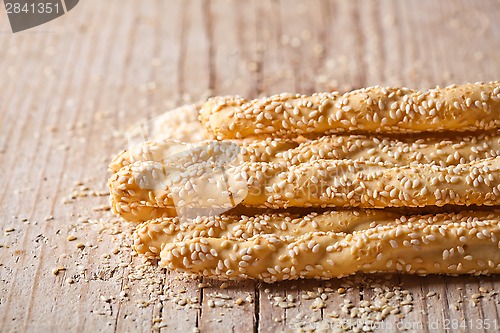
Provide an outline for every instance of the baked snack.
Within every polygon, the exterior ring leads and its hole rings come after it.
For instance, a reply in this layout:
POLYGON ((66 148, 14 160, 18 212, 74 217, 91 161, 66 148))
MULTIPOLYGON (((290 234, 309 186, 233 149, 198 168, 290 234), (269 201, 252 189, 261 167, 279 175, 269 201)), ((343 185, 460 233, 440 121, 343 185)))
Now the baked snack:
POLYGON ((390 212, 382 210, 344 210, 340 211, 329 211, 319 214, 315 212, 307 214, 273 213, 249 215, 225 215, 198 217, 194 219, 185 219, 177 217, 161 218, 147 221, 137 226, 134 235, 134 250, 138 253, 152 259, 158 258, 161 250, 166 244, 193 238, 204 237, 222 238, 220 237, 248 239, 256 235, 271 234, 278 236, 299 236, 310 232, 325 231, 342 232, 349 233, 355 230, 365 229, 374 224, 380 225, 393 222, 402 216, 396 212, 390 212))
POLYGON ((187 143, 176 141, 172 131, 163 134, 162 128, 171 124, 166 118, 148 125, 150 141, 140 143, 143 127, 132 135, 131 148, 120 153, 110 164, 111 177, 108 182, 113 211, 129 221, 140 222, 135 231, 133 247, 137 253, 150 259, 158 259, 161 266, 196 277, 223 279, 258 279, 268 282, 302 278, 328 279, 363 272, 403 272, 419 274, 500 274, 500 82, 459 85, 420 92, 404 88, 366 88, 344 94, 326 93, 309 96, 284 94, 252 101, 230 97, 218 97, 188 109, 199 110, 199 123, 190 115, 188 127, 198 129, 196 139, 187 143))
MULTIPOLYGON (((155 180, 164 185, 159 176, 168 177, 169 172, 164 164, 156 162, 137 162, 123 168, 110 178, 110 184, 113 209, 129 221, 143 221, 153 218, 165 216, 163 209, 181 208, 185 204, 190 203, 194 208, 207 206, 220 207, 227 205, 231 196, 238 199, 233 203, 250 206, 280 209, 291 207, 349 207, 370 208, 442 206, 448 204, 466 206, 476 204, 493 206, 500 204, 500 157, 453 166, 443 167, 420 164, 409 166, 389 166, 382 163, 362 162, 354 162, 350 160, 322 160, 289 166, 278 163, 244 163, 225 170, 231 181, 216 187, 225 191, 211 193, 202 186, 211 184, 212 174, 206 172, 198 176, 200 188, 180 192, 179 196, 184 202, 172 200, 173 191, 167 187, 150 189, 145 185, 155 180), (196 197, 198 193, 202 193, 203 197, 196 197)), ((179 179, 175 188, 182 188, 193 180, 189 172, 188 177, 179 179)))
MULTIPOLYGON (((203 141, 196 143, 187 144, 174 139, 163 139, 155 141, 148 141, 138 145, 132 146, 130 149, 121 151, 112 161, 109 166, 109 170, 114 174, 124 167, 138 161, 155 161, 160 162, 174 158, 179 155, 188 156, 191 158, 209 153, 215 159, 225 157, 220 151, 226 147, 239 148, 230 153, 239 155, 242 161, 250 161, 254 162, 261 161, 267 162, 283 160, 282 156, 284 152, 289 151, 299 146, 300 142, 296 140, 289 140, 268 138, 256 141, 250 140, 216 141, 203 141)), ((500 148, 500 136, 491 139, 496 151, 497 141, 500 148)))
POLYGON ((422 274, 481 274, 500 273, 500 237, 499 212, 495 211, 486 215, 482 213, 478 216, 472 213, 404 217, 391 223, 380 225, 376 223, 370 227, 348 233, 342 232, 309 232, 297 236, 293 235, 260 234, 247 239, 236 237, 197 237, 166 243, 160 253, 160 266, 189 274, 194 277, 201 276, 222 279, 258 279, 268 282, 302 278, 330 279, 336 277, 341 277, 359 272, 400 272, 422 274))
MULTIPOLYGON (((275 212, 251 215, 225 215, 198 217, 194 219, 186 219, 177 217, 163 218, 146 221, 137 226, 134 235, 134 243, 133 247, 136 252, 151 259, 158 259, 160 252, 166 244, 202 237, 209 238, 223 238, 247 240, 257 235, 274 235, 278 237, 284 237, 291 236, 296 237, 313 232, 353 233, 355 231, 366 230, 371 227, 394 224, 401 224, 409 219, 419 218, 428 219, 435 214, 420 215, 416 214, 404 214, 398 211, 376 210, 345 210, 333 211, 329 210, 322 213, 313 212, 305 214, 275 213, 275 212)), ((441 220, 445 218, 451 221, 456 221, 462 219, 487 219, 493 212, 485 210, 469 210, 470 211, 452 212, 441 215, 441 220)))
POLYGON ((437 165, 442 167, 466 163, 488 158, 500 156, 500 131, 489 133, 477 133, 473 135, 465 135, 454 133, 425 135, 416 137, 409 135, 388 136, 372 135, 329 135, 305 141, 295 148, 286 150, 282 154, 283 160, 288 164, 294 164, 325 159, 334 160, 350 160, 362 162, 381 162, 398 166, 420 164, 437 165))
POLYGON ((333 133, 349 132, 376 133, 404 133, 454 131, 469 131, 499 129, 500 123, 500 82, 490 82, 488 83, 473 83, 432 89, 427 91, 417 91, 406 88, 391 88, 373 87, 356 90, 342 94, 337 92, 329 93, 319 93, 312 96, 285 94, 249 101, 239 97, 215 97, 203 104, 200 111, 200 120, 207 136, 220 140, 227 139, 236 139, 257 136, 293 137, 305 134, 321 136, 333 133))
MULTIPOLYGON (((464 136, 455 134, 426 136, 417 138, 410 136, 399 136, 395 137, 359 135, 330 135, 312 139, 302 138, 287 139, 279 138, 268 138, 260 140, 253 140, 245 139, 228 141, 239 146, 242 161, 251 162, 277 162, 292 165, 322 159, 379 162, 396 165, 419 164, 446 166, 466 163, 492 157, 500 156, 500 132, 495 132, 464 136)), ((221 141, 207 141, 194 144, 187 144, 171 139, 162 139, 142 143, 121 152, 113 159, 109 166, 111 172, 116 173, 123 167, 137 161, 155 161, 160 162, 184 151, 194 151, 203 145, 206 149, 215 144, 221 146, 221 141)))

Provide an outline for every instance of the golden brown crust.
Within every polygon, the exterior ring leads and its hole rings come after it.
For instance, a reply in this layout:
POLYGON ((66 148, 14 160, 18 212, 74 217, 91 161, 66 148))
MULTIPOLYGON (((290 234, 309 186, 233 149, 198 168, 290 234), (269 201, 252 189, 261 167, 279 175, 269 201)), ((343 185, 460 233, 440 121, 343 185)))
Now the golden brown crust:
POLYGON ((375 135, 330 135, 302 142, 298 147, 284 151, 282 155, 287 164, 294 165, 303 162, 325 159, 332 160, 346 160, 376 162, 380 162, 397 166, 421 164, 437 165, 442 167, 466 163, 482 159, 500 156, 500 131, 488 134, 480 133, 465 136, 455 133, 449 133, 445 135, 407 136, 401 135, 396 137, 375 135))
POLYGON ((305 215, 284 213, 278 213, 260 214, 248 216, 244 215, 223 215, 190 219, 184 219, 177 217, 150 220, 138 225, 134 234, 134 248, 136 252, 152 259, 158 258, 162 247, 169 243, 200 237, 222 238, 220 237, 248 239, 256 235, 267 234, 273 234, 277 236, 299 236, 309 232, 328 231, 349 233, 356 230, 366 229, 373 223, 380 225, 392 223, 403 215, 393 212, 388 212, 384 210, 344 210, 340 211, 328 211, 321 214, 311 213, 305 215))
MULTIPOLYGON (((248 194, 241 194, 241 203, 248 206, 267 207, 276 209, 291 207, 348 207, 371 208, 440 206, 449 204, 456 205, 484 205, 491 206, 500 204, 500 158, 490 158, 471 163, 445 167, 422 165, 392 167, 381 163, 323 160, 290 166, 272 163, 244 163, 226 171, 233 177, 236 185, 245 182, 248 187, 248 194)), ((162 164, 154 162, 137 162, 122 169, 110 178, 109 184, 113 209, 119 213, 125 210, 128 214, 124 218, 131 217, 133 221, 144 221, 152 218, 149 208, 146 214, 141 212, 142 207, 175 207, 168 188, 151 190, 139 185, 147 173, 160 174, 168 172, 162 164), (130 207, 132 202, 136 207, 130 207)), ((232 192, 236 196, 242 188, 229 186, 225 198, 220 192, 204 199, 206 204, 222 206, 226 197, 232 192)), ((191 194, 185 192, 185 198, 189 198, 191 194)), ((203 188, 197 189, 203 193, 203 188)))
MULTIPOLYGON (((446 166, 475 161, 481 159, 500 156, 500 132, 470 135, 463 137, 459 135, 446 135, 418 137, 394 137, 355 135, 332 135, 314 139, 291 139, 269 138, 262 140, 230 140, 239 146, 242 160, 246 162, 274 162, 294 165, 304 162, 322 159, 364 161, 390 163, 395 165, 416 164, 425 164, 446 166)), ((132 152, 125 150, 121 152, 114 158, 109 167, 111 172, 117 172, 123 167, 137 161, 160 161, 173 155, 179 151, 179 146, 186 150, 192 149, 204 145, 211 145, 212 141, 207 141, 196 144, 185 144, 169 139, 147 142, 131 148, 132 152)))
POLYGON ((236 97, 216 97, 209 100, 200 108, 200 120, 206 133, 217 139, 234 139, 265 135, 266 136, 291 137, 306 134, 321 136, 326 134, 348 132, 381 133, 400 133, 489 130, 499 128, 500 124, 500 82, 490 82, 488 83, 472 83, 433 89, 424 92, 403 88, 389 88, 373 87, 352 91, 342 95, 338 93, 321 93, 310 96, 285 94, 249 101, 236 97))
POLYGON ((420 274, 479 274, 500 273, 500 253, 499 249, 500 229, 498 211, 488 215, 479 217, 465 213, 461 215, 442 214, 410 217, 397 223, 375 226, 350 233, 322 232, 311 232, 297 236, 266 234, 256 235, 247 240, 240 238, 229 238, 199 237, 166 244, 160 254, 161 266, 195 276, 203 276, 221 279, 259 279, 267 282, 303 278, 326 279, 345 276, 359 272, 392 272, 396 271, 420 274))
POLYGON ((131 150, 123 150, 113 159, 109 166, 109 170, 113 173, 117 172, 123 167, 131 164, 137 161, 155 161, 160 162, 164 159, 183 152, 188 152, 192 155, 210 148, 212 146, 227 144, 229 142, 237 145, 240 149, 238 154, 241 156, 243 161, 254 162, 260 161, 264 162, 281 161, 283 153, 291 150, 299 146, 300 142, 296 140, 288 140, 276 138, 269 138, 255 141, 251 140, 228 140, 223 143, 218 141, 203 141, 195 143, 187 144, 171 139, 165 139, 154 141, 149 141, 132 147, 131 150))

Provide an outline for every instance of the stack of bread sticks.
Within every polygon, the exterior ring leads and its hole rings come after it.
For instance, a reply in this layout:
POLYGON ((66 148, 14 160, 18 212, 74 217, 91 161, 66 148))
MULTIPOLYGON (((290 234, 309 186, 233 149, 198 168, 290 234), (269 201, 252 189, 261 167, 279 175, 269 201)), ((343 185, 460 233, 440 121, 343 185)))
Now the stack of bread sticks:
MULTIPOLYGON (((215 97, 198 106, 199 121, 204 132, 205 141, 187 144, 163 138, 156 138, 121 152, 110 164, 112 175, 109 181, 112 209, 126 220, 138 223, 134 236, 134 251, 150 259, 158 259, 160 266, 196 277, 202 276, 219 279, 258 279, 267 282, 304 278, 328 279, 363 272, 400 272, 418 274, 485 274, 500 273, 500 166, 500 82, 461 84, 423 91, 400 88, 371 87, 342 94, 335 92, 310 95, 282 94, 250 101, 237 97, 215 97), (216 213, 180 214, 182 206, 197 206, 221 208, 216 213), (207 170, 207 165, 214 165, 227 174, 217 178, 207 170), (238 157, 229 161, 227 151, 238 157), (185 168, 186 172, 178 171, 179 164, 185 168)), ((183 128, 191 124, 172 124, 183 128)))

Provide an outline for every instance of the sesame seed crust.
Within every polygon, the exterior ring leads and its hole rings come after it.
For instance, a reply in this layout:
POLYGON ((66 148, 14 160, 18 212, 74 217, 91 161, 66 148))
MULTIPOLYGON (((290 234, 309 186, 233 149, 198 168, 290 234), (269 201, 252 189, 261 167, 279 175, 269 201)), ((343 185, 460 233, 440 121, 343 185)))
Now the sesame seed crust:
MULTIPOLYGON (((109 170, 113 173, 117 172, 123 167, 131 164, 137 161, 155 161, 160 162, 182 153, 196 160, 200 158, 200 155, 225 145, 232 144, 237 145, 240 149, 236 152, 241 156, 243 161, 250 161, 254 162, 261 161, 266 162, 277 161, 281 161, 283 153, 299 146, 299 142, 295 140, 290 140, 275 138, 269 138, 261 140, 250 140, 246 139, 242 140, 212 141, 213 140, 202 141, 195 143, 184 143, 176 140, 168 139, 163 139, 154 141, 150 141, 134 146, 129 150, 124 150, 114 157, 109 166, 109 170)), ((221 152, 213 157, 218 158, 223 157, 221 152)))
POLYGON ((200 107, 200 120, 207 137, 218 139, 235 139, 256 136, 294 137, 305 134, 322 136, 326 134, 347 132, 396 133, 490 130, 500 128, 500 103, 499 82, 479 83, 479 82, 433 89, 426 91, 417 91, 406 88, 391 88, 373 87, 356 90, 342 94, 337 92, 327 93, 319 93, 308 96, 296 94, 282 94, 250 101, 239 97, 213 97, 200 107))
POLYGON ((349 233, 356 230, 367 229, 372 222, 381 225, 391 223, 400 218, 402 214, 380 210, 364 210, 354 211, 345 210, 341 211, 329 211, 322 213, 298 214, 280 213, 247 215, 223 215, 185 219, 177 217, 155 219, 144 222, 137 226, 134 235, 134 248, 136 252, 152 259, 159 258, 159 254, 163 246, 168 243, 199 237, 209 237, 218 238, 222 237, 248 239, 256 235, 273 234, 279 237, 284 236, 299 236, 309 232, 324 231, 342 232, 349 233))
POLYGON ((297 237, 312 232, 320 232, 351 233, 362 230, 368 230, 374 226, 393 225, 391 224, 404 225, 410 220, 420 219, 429 220, 432 216, 435 220, 434 225, 438 225, 446 221, 464 222, 481 219, 491 219, 499 214, 498 210, 493 214, 491 210, 463 211, 459 213, 444 213, 435 217, 431 214, 425 215, 409 215, 383 210, 341 210, 337 211, 328 211, 321 214, 316 213, 302 214, 276 213, 259 214, 250 216, 242 215, 222 215, 207 217, 200 217, 193 219, 183 219, 178 217, 164 218, 147 221, 137 226, 134 235, 134 251, 150 259, 157 259, 161 250, 167 243, 180 242, 190 239, 202 237, 238 239, 246 240, 257 235, 273 235, 277 237, 297 237))
MULTIPOLYGON (((325 159, 337 160, 346 159, 356 161, 382 162, 395 165, 418 164, 426 164, 444 166, 454 165, 475 161, 481 159, 500 156, 500 133, 496 132, 489 134, 480 133, 463 137, 459 135, 412 137, 393 137, 357 135, 331 135, 310 139, 298 139, 268 138, 260 140, 252 140, 246 139, 229 141, 239 146, 242 161, 249 162, 273 162, 294 165, 304 162, 325 159)), ((160 162, 164 159, 176 154, 182 149, 187 150, 196 149, 201 146, 221 145, 221 142, 206 141, 195 144, 186 144, 173 140, 165 140, 151 141, 132 147, 130 151, 125 149, 114 158, 109 167, 111 173, 116 173, 123 167, 137 161, 155 161, 160 162)))
MULTIPOLYGON (((500 158, 490 158, 470 163, 444 167, 423 164, 399 166, 370 162, 357 162, 350 160, 320 160, 289 166, 279 163, 253 162, 245 162, 225 170, 234 180, 228 184, 227 191, 209 193, 201 187, 197 189, 206 197, 191 203, 194 207, 208 206, 223 207, 231 193, 234 198, 239 198, 238 203, 248 206, 278 209, 293 207, 348 207, 371 208, 442 206, 447 204, 465 206, 477 204, 491 206, 500 204, 500 158), (247 192, 239 192, 243 182, 248 188, 247 192)), ((165 207, 169 211, 175 207, 171 189, 167 187, 148 189, 144 184, 162 174, 168 174, 169 170, 165 165, 157 162, 136 162, 123 168, 111 177, 109 183, 113 210, 131 221, 143 221, 163 216, 165 207)), ((192 198, 187 191, 181 192, 185 197, 187 202, 192 198)), ((200 177, 210 178, 210 174, 201 174, 200 177)))
POLYGON ((391 137, 376 135, 329 135, 303 142, 298 147, 282 152, 283 160, 288 164, 293 165, 303 162, 321 160, 352 160, 358 162, 381 162, 397 166, 421 164, 437 165, 443 167, 477 161, 481 159, 496 157, 500 156, 500 131, 490 134, 480 133, 464 136, 458 134, 438 135, 414 137, 401 135, 397 137, 391 137))
POLYGON ((349 275, 359 272, 392 272, 396 271, 415 274, 481 274, 500 273, 500 254, 499 247, 500 231, 498 211, 476 216, 471 212, 417 216, 413 216, 384 225, 374 225, 361 230, 355 230, 350 233, 317 231, 294 235, 258 234, 248 239, 227 236, 217 237, 198 237, 166 243, 160 253, 160 266, 193 276, 200 276, 221 279, 258 279, 267 282, 305 278, 327 279, 349 275))

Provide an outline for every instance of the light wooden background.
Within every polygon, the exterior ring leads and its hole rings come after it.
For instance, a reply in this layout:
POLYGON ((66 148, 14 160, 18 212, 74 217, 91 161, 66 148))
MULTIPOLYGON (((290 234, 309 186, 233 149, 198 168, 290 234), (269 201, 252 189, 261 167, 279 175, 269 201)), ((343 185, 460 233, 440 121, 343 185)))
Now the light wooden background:
MULTIPOLYGON (((267 295, 297 295, 325 286, 327 282, 307 281, 262 286, 253 282, 231 283, 227 289, 219 289, 217 282, 200 289, 197 281, 185 281, 147 266, 144 272, 136 267, 141 261, 128 251, 130 226, 116 220, 104 208, 108 160, 125 145, 124 131, 139 120, 157 115, 175 106, 211 95, 234 94, 251 97, 288 91, 306 93, 336 89, 343 90, 373 85, 403 85, 415 88, 429 88, 436 85, 500 79, 500 1, 389 1, 329 1, 325 0, 293 1, 236 1, 84 0, 67 15, 35 29, 12 35, 4 10, 0 11, 0 273, 0 332, 147 332, 152 331, 175 332, 254 332, 295 331, 299 326, 298 314, 304 314, 304 329, 323 328, 330 312, 345 298, 356 304, 373 296, 377 290, 361 286, 350 289, 344 298, 334 292, 328 298, 326 308, 318 312, 310 308, 312 301, 302 301, 299 307, 285 310, 273 305, 267 295), (229 295, 231 299, 251 297, 255 300, 239 306, 211 308, 208 303, 215 293, 229 295), (177 294, 191 297, 195 304, 174 305, 177 294), (156 279, 155 283, 140 279, 138 273, 156 279), (151 298, 151 306, 141 307, 136 304, 151 298), (67 268, 56 276, 52 271, 59 266, 67 268), (66 237, 74 234, 79 238, 71 243, 66 237), (128 294, 123 300, 119 295, 122 290, 128 294), (85 249, 75 248, 80 241, 85 249)), ((437 332, 444 331, 445 320, 461 318, 499 320, 499 297, 482 297, 476 307, 469 302, 480 287, 492 292, 500 288, 500 280, 495 277, 430 277, 396 276, 387 283, 399 284, 414 296, 414 308, 402 322, 438 323, 437 332), (437 296, 425 297, 432 290, 437 296)), ((399 316, 390 316, 386 322, 398 323, 399 316)), ((331 281, 334 290, 346 281, 331 281)))

